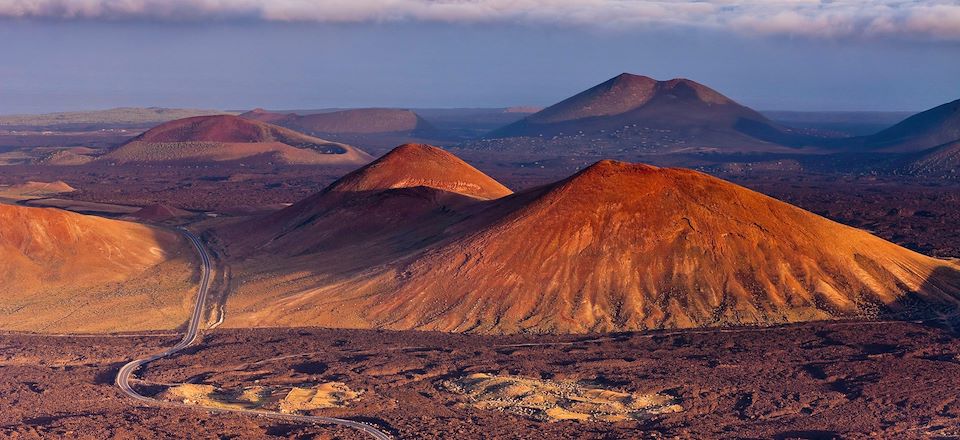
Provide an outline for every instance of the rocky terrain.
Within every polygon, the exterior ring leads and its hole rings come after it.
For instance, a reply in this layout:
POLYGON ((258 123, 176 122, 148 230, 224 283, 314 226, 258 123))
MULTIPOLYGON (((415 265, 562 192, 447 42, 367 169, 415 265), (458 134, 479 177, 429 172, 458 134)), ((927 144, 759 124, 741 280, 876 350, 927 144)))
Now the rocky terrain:
POLYGON ((908 160, 906 164, 902 169, 902 172, 907 175, 937 178, 948 180, 953 180, 960 179, 960 138, 958 140, 927 150, 921 152, 908 160))
MULTIPOLYGON (((195 350, 149 367, 142 388, 160 393, 165 385, 181 383, 212 384, 222 387, 293 387, 335 381, 364 392, 341 408, 314 409, 310 413, 364 420, 400 439, 505 439, 528 438, 529 432, 543 438, 658 439, 678 438, 793 439, 952 438, 960 434, 955 421, 960 415, 960 404, 954 391, 960 372, 960 343, 950 332, 934 326, 899 322, 886 323, 826 322, 773 328, 724 331, 688 331, 569 336, 477 336, 427 332, 395 332, 306 328, 225 330, 210 332, 195 350), (517 411, 537 396, 518 389, 514 395, 474 396, 451 390, 450 385, 478 375, 519 378, 526 383, 579 384, 560 394, 560 405, 576 405, 582 389, 601 389, 623 394, 669 396, 674 411, 619 421, 544 420, 534 411, 517 411), (489 396, 498 404, 483 404, 489 396)), ((0 405, 0 436, 34 438, 175 437, 302 438, 364 439, 358 433, 330 426, 310 425, 179 408, 133 407, 112 383, 118 365, 130 357, 173 344, 174 336, 72 338, 6 334, 0 336, 0 405)))

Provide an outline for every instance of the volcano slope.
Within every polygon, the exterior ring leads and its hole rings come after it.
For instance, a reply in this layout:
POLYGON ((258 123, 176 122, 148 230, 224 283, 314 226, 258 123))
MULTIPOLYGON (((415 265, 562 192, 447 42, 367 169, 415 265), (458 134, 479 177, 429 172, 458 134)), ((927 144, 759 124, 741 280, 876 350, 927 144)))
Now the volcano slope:
POLYGON ((0 205, 0 329, 52 332, 89 332, 175 328, 186 320, 191 309, 195 268, 193 252, 188 243, 177 233, 133 223, 77 214, 55 209, 0 205))
MULTIPOLYGON (((510 195, 510 190, 450 153, 434 146, 405 143, 375 161, 339 179, 319 193, 293 205, 260 219, 234 225, 219 232, 230 253, 247 257, 265 254, 291 256, 292 260, 274 261, 281 272, 290 267, 303 267, 292 277, 302 277, 311 272, 320 261, 325 267, 356 268, 365 267, 374 261, 385 262, 414 250, 440 238, 445 227, 460 220, 479 202, 510 195)), ((257 264, 271 267, 270 261, 257 264)))
POLYGON ((878 133, 858 139, 866 148, 879 151, 894 152, 916 152, 940 146, 960 140, 960 99, 953 101, 916 114, 893 126, 878 133))
POLYGON ((664 141, 661 149, 667 150, 692 146, 724 147, 724 151, 792 151, 784 145, 800 146, 811 140, 776 124, 752 109, 741 105, 709 87, 687 79, 674 79, 667 81, 658 81, 649 77, 624 73, 523 119, 489 134, 489 138, 586 136, 632 140, 664 141))
POLYGON ((960 179, 960 139, 913 155, 907 155, 908 159, 901 172, 908 175, 949 179, 960 179))
POLYGON ((221 162, 240 161, 255 163, 326 165, 363 165, 373 158, 358 148, 305 135, 283 127, 230 115, 217 115, 186 118, 164 123, 134 138, 100 158, 100 162, 119 163, 221 162))
MULTIPOLYGON (((917 307, 954 306, 960 287, 960 277, 954 265, 912 252, 857 229, 842 225, 744 188, 694 171, 603 161, 561 182, 488 201, 478 200, 456 209, 431 209, 391 224, 385 216, 375 236, 403 240, 404 246, 388 246, 359 234, 349 247, 335 248, 328 243, 346 240, 346 228, 307 247, 295 247, 299 270, 264 272, 259 264, 248 265, 239 290, 228 302, 228 326, 296 326, 309 325, 495 333, 536 332, 565 333, 737 325, 759 325, 888 314, 917 315, 917 307), (417 228, 419 234, 407 234, 408 228, 417 228)), ((302 243, 316 238, 316 223, 304 222, 304 226, 282 229, 284 243, 302 243)), ((367 205, 340 204, 332 210, 369 221, 379 216, 367 205)))

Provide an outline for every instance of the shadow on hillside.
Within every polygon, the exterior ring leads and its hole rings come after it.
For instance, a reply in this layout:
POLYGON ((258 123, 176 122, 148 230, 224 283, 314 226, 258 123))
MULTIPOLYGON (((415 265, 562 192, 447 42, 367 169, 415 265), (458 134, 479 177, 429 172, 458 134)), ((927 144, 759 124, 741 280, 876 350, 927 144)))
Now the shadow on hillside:
POLYGON ((919 324, 943 330, 954 336, 960 336, 960 267, 943 265, 934 270, 918 291, 905 296, 896 302, 888 306, 889 313, 885 317, 907 321, 913 321, 919 324))

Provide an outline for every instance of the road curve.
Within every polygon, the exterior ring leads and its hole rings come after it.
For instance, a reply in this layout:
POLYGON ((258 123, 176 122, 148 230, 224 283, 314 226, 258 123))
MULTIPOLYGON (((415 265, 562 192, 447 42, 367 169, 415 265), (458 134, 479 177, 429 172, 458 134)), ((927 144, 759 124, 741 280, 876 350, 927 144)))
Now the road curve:
POLYGON ((327 417, 298 415, 259 410, 231 409, 164 401, 140 394, 130 384, 131 378, 135 377, 135 372, 145 365, 156 360, 173 355, 196 343, 201 339, 200 327, 207 296, 209 292, 211 264, 209 255, 198 237, 185 229, 179 229, 192 243, 201 257, 202 262, 201 277, 196 303, 185 334, 177 344, 162 352, 129 362, 121 367, 114 382, 124 394, 144 404, 155 406, 172 406, 203 409, 217 413, 239 413, 281 420, 314 424, 337 425, 355 429, 377 440, 391 440, 390 435, 370 425, 350 420, 327 417))

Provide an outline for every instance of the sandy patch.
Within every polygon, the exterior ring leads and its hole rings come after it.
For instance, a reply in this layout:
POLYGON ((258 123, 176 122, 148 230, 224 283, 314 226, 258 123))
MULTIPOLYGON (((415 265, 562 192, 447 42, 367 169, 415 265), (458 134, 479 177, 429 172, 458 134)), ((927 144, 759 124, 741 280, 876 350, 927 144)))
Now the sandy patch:
POLYGON ((205 384, 179 384, 169 387, 156 396, 161 399, 182 402, 187 404, 230 409, 260 409, 290 413, 295 413, 317 409, 344 407, 359 398, 363 391, 352 391, 346 384, 339 382, 329 382, 311 386, 281 387, 253 386, 236 389, 224 389, 205 384))
POLYGON ((673 396, 657 393, 641 394, 605 389, 595 384, 573 381, 554 381, 512 376, 477 373, 456 380, 444 381, 441 385, 448 390, 467 397, 471 406, 482 409, 505 411, 542 420, 554 420, 602 421, 611 422, 645 418, 651 415, 684 411, 673 396))
POLYGON ((280 402, 280 411, 286 413, 292 413, 309 410, 327 408, 336 408, 343 407, 359 398, 362 392, 353 391, 346 384, 339 382, 327 382, 312 388, 293 387, 280 402))
POLYGON ((233 409, 255 409, 264 406, 270 396, 270 391, 262 387, 251 387, 238 390, 222 390, 211 385, 197 384, 180 384, 171 387, 162 392, 158 397, 167 400, 178 401, 188 404, 233 409))

